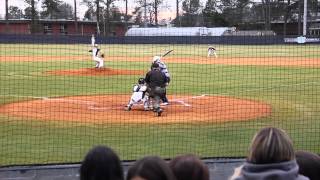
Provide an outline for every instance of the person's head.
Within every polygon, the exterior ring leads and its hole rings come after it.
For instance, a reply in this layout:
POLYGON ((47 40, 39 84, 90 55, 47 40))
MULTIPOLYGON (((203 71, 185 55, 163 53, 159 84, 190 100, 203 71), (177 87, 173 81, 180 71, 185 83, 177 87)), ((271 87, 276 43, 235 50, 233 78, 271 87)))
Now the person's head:
POLYGON ((134 164, 129 170, 127 174, 127 180, 175 180, 175 178, 171 170, 168 165, 164 160, 159 157, 155 156, 148 156, 141 159, 134 163, 134 164))
POLYGON ((169 165, 175 176, 177 180, 209 180, 209 172, 208 168, 197 156, 193 155, 189 154, 191 155, 184 155, 178 156, 170 161, 169 165))
POLYGON ((255 164, 261 164, 278 163, 288 161, 295 159, 295 155, 294 151, 293 144, 290 138, 284 130, 272 127, 269 127, 261 129, 257 132, 252 140, 247 159, 248 162, 255 164))
POLYGON ((161 57, 159 56, 154 56, 152 60, 152 63, 161 61, 161 57))
POLYGON ((299 166, 299 174, 301 174, 307 177, 311 180, 319 180, 320 178, 320 156, 316 154, 310 152, 302 151, 297 151, 296 154, 296 160, 299 166))
POLYGON ((80 168, 80 180, 122 180, 124 179, 122 166, 119 158, 115 152, 112 149, 105 146, 96 146, 88 152, 83 161, 80 168))

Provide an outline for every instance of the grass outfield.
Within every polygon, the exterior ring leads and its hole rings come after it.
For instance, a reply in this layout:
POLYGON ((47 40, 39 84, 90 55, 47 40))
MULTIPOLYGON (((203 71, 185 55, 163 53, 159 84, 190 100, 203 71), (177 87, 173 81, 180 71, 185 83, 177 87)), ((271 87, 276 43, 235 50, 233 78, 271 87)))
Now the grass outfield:
MULTIPOLYGON (((320 153, 320 68, 314 67, 254 66, 219 65, 215 64, 210 65, 169 63, 168 67, 172 76, 172 82, 168 90, 169 94, 221 95, 262 101, 272 106, 272 116, 243 122, 235 122, 206 124, 123 124, 119 119, 119 124, 103 123, 86 124, 86 123, 27 120, 0 114, 0 165, 54 163, 68 163, 81 161, 84 155, 93 145, 104 144, 113 147, 120 155, 123 160, 136 159, 146 155, 153 154, 168 158, 184 153, 194 153, 204 157, 237 157, 246 155, 246 151, 252 137, 258 128, 271 125, 285 129, 293 139, 295 148, 320 153)), ((52 70, 85 68, 92 67, 93 63, 88 53, 89 45, 50 45, 0 44, 0 56, 60 56, 66 58, 58 61, 22 62, 16 62, 0 61, 0 104, 36 99, 42 97, 57 97, 64 96, 130 93, 132 86, 140 76, 112 76, 108 77, 62 76, 44 75, 44 71, 52 70), (88 60, 70 60, 67 56, 88 56, 88 60), (15 50, 13 55, 11 49, 15 50)), ((309 45, 238 46, 216 45, 219 57, 230 57, 234 58, 243 57, 299 57, 320 58, 319 46, 309 45)), ((106 49, 107 56, 122 56, 126 58, 151 56, 162 53, 169 49, 174 49, 174 53, 169 57, 192 57, 197 58, 206 56, 206 45, 102 45, 102 49, 106 49)), ((106 61, 107 66, 117 69, 128 69, 147 70, 151 62, 106 61)))

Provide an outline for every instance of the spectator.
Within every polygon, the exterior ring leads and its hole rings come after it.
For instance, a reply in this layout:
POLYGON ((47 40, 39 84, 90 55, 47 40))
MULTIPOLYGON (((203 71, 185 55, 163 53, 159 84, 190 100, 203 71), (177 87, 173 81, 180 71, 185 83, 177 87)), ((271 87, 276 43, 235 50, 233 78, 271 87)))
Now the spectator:
POLYGON ((307 177, 311 180, 320 180, 320 156, 316 154, 310 152, 302 151, 297 151, 296 154, 296 159, 299 166, 299 173, 307 177))
POLYGON ((147 156, 137 161, 129 170, 127 176, 126 180, 175 180, 175 178, 171 170, 166 162, 162 159, 156 156, 147 156))
POLYGON ((193 155, 181 155, 183 156, 178 156, 170 161, 169 165, 173 172, 177 180, 209 180, 209 172, 208 168, 197 156, 193 155))
POLYGON ((299 169, 297 163, 295 159, 295 155, 292 141, 287 134, 283 130, 276 128, 271 127, 267 127, 260 130, 254 137, 251 143, 247 160, 243 165, 241 169, 231 178, 233 180, 286 180, 307 180, 308 178, 298 174, 299 169))
POLYGON ((83 161, 80 168, 80 180, 124 180, 123 171, 121 163, 119 158, 117 155, 111 148, 103 146, 96 146, 88 152, 83 161))

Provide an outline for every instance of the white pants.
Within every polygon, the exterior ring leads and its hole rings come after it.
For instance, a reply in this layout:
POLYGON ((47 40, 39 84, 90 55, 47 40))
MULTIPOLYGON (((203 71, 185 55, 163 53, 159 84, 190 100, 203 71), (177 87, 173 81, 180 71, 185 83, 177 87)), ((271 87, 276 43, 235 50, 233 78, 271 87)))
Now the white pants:
POLYGON ((147 95, 145 94, 143 98, 143 93, 145 92, 140 92, 140 91, 138 92, 133 92, 133 93, 128 104, 128 106, 133 106, 131 105, 137 104, 141 102, 143 103, 144 107, 144 108, 148 108, 149 106, 149 102, 148 98, 149 99, 147 95))
POLYGON ((96 62, 96 66, 94 67, 98 68, 102 68, 104 65, 104 60, 101 58, 95 56, 94 58, 93 56, 93 60, 96 62))
POLYGON ((209 57, 213 55, 216 57, 217 57, 217 55, 215 51, 216 50, 208 50, 208 55, 207 56, 209 57))

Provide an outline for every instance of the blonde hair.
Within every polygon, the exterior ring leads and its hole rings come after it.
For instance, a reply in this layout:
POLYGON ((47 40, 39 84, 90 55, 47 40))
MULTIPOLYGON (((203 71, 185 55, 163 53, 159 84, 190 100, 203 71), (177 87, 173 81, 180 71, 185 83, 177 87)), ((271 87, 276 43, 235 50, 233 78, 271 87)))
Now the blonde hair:
POLYGON ((256 164, 261 164, 278 163, 288 161, 295 159, 295 154, 292 142, 290 138, 284 130, 272 127, 266 127, 268 128, 263 128, 258 131, 252 140, 247 159, 248 162, 256 164))

